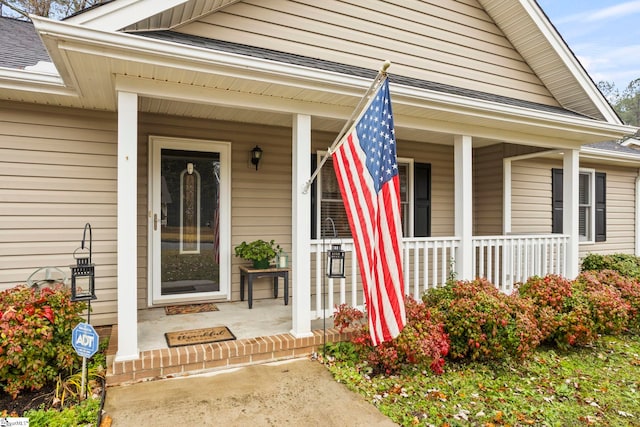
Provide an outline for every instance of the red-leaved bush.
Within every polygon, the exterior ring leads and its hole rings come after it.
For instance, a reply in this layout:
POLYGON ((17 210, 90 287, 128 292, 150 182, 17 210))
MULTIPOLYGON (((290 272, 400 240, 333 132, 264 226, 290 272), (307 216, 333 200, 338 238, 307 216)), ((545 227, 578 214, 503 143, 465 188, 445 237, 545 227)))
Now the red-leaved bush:
POLYGON ((0 292, 0 387, 15 398, 22 389, 38 389, 56 378, 58 374, 69 369, 79 360, 72 346, 71 340, 72 330, 83 319, 78 315, 86 309, 86 303, 72 303, 70 299, 70 289, 60 286, 37 290, 22 285, 0 292))
POLYGON ((629 316, 630 304, 623 298, 619 289, 615 284, 617 273, 608 274, 594 271, 584 271, 575 279, 575 286, 584 292, 589 305, 596 330, 596 332, 601 334, 616 335, 626 330, 629 322, 629 316))
POLYGON ((501 293, 493 284, 483 278, 472 281, 460 281, 449 283, 441 288, 428 291, 423 298, 428 308, 432 310, 435 319, 443 324, 451 342, 450 355, 453 359, 492 360, 510 357, 522 358, 531 353, 538 345, 542 337, 531 302, 501 293))
POLYGON ((591 281, 596 281, 610 286, 618 291, 620 296, 628 305, 628 319, 627 328, 632 331, 636 332, 640 331, 640 282, 635 278, 625 276, 614 270, 603 270, 601 271, 586 271, 581 274, 582 277, 591 281))
POLYGON ((590 344, 597 340, 600 334, 614 334, 619 333, 625 329, 628 322, 628 304, 621 298, 620 293, 613 287, 598 280, 597 275, 585 271, 574 282, 557 275, 548 275, 544 277, 532 277, 524 283, 517 285, 517 292, 521 297, 531 299, 536 307, 536 313, 540 324, 546 325, 544 328, 546 340, 555 343, 560 349, 566 349, 572 346, 582 346, 590 344))
POLYGON ((407 322, 400 335, 391 341, 384 342, 377 346, 372 345, 365 313, 357 309, 344 305, 338 306, 334 316, 334 324, 342 331, 347 328, 351 330, 352 334, 351 342, 355 344, 360 355, 368 362, 374 373, 392 374, 400 372, 404 366, 410 365, 429 366, 433 373, 441 374, 445 363, 444 359, 449 350, 449 341, 442 324, 433 320, 429 311, 423 303, 408 296, 404 298, 407 322))

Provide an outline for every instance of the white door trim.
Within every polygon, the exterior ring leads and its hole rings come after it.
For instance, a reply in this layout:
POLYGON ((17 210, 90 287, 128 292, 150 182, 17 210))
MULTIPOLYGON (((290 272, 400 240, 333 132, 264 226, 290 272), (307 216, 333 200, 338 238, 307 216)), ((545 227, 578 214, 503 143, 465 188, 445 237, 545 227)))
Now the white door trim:
POLYGON ((149 139, 148 207, 148 306, 177 302, 199 301, 209 299, 231 299, 231 264, 230 247, 231 211, 230 207, 231 175, 230 169, 231 161, 231 151, 230 142, 157 136, 151 135, 149 139), (159 229, 154 231, 154 215, 160 216, 160 156, 162 148, 207 152, 220 152, 220 240, 220 290, 216 292, 198 293, 181 296, 160 294, 160 246, 159 229))

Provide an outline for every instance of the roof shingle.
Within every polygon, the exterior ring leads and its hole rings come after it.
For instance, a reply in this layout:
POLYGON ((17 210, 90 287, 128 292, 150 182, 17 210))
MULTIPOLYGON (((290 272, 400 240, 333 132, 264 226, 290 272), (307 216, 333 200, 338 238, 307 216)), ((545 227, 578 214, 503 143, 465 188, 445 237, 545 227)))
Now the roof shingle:
POLYGON ((5 17, 0 17, 0 48, 3 52, 0 56, 0 67, 4 67, 18 69, 23 69, 28 66, 36 65, 40 61, 45 61, 52 62, 44 46, 31 21, 26 21, 5 17))

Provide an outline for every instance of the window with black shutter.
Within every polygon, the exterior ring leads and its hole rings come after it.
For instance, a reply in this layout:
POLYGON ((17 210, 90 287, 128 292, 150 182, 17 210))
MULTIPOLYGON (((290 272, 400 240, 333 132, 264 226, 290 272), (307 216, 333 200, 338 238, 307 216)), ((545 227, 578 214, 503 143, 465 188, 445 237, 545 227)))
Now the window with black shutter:
MULTIPOLYGON (((409 182, 411 164, 406 161, 398 160, 398 167, 400 183, 401 211, 404 236, 427 237, 431 235, 431 165, 423 163, 414 163, 414 177, 413 182, 409 182), (408 230, 409 216, 412 208, 414 215, 414 230, 408 230), (413 200, 409 200, 410 186, 413 186, 413 200)), ((331 160, 327 160, 311 188, 311 239, 321 238, 318 234, 318 210, 321 218, 332 217, 338 236, 347 238, 351 236, 348 220, 331 160), (318 181, 321 185, 318 192, 318 181)), ((316 155, 312 155, 312 170, 316 169, 317 159, 316 155)))
POLYGON ((414 163, 414 237, 431 237, 431 165, 423 163, 414 163))
MULTIPOLYGON (((578 228, 581 241, 592 242, 606 241, 606 173, 586 171, 579 173, 578 216, 578 228)), ((552 233, 563 233, 563 170, 553 168, 552 173, 552 233)))

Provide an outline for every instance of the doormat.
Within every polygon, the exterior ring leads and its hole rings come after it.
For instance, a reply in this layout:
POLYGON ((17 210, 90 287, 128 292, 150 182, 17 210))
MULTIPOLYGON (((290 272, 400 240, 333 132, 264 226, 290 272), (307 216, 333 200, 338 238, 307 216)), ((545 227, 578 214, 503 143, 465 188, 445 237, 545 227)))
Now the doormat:
POLYGON ((237 339, 225 325, 216 327, 165 333, 166 340, 169 347, 173 347, 189 345, 202 344, 225 341, 237 339))
POLYGON ((207 312, 215 311, 219 311, 218 307, 212 303, 205 303, 201 304, 175 305, 165 306, 165 314, 169 315, 182 314, 189 314, 207 312))

